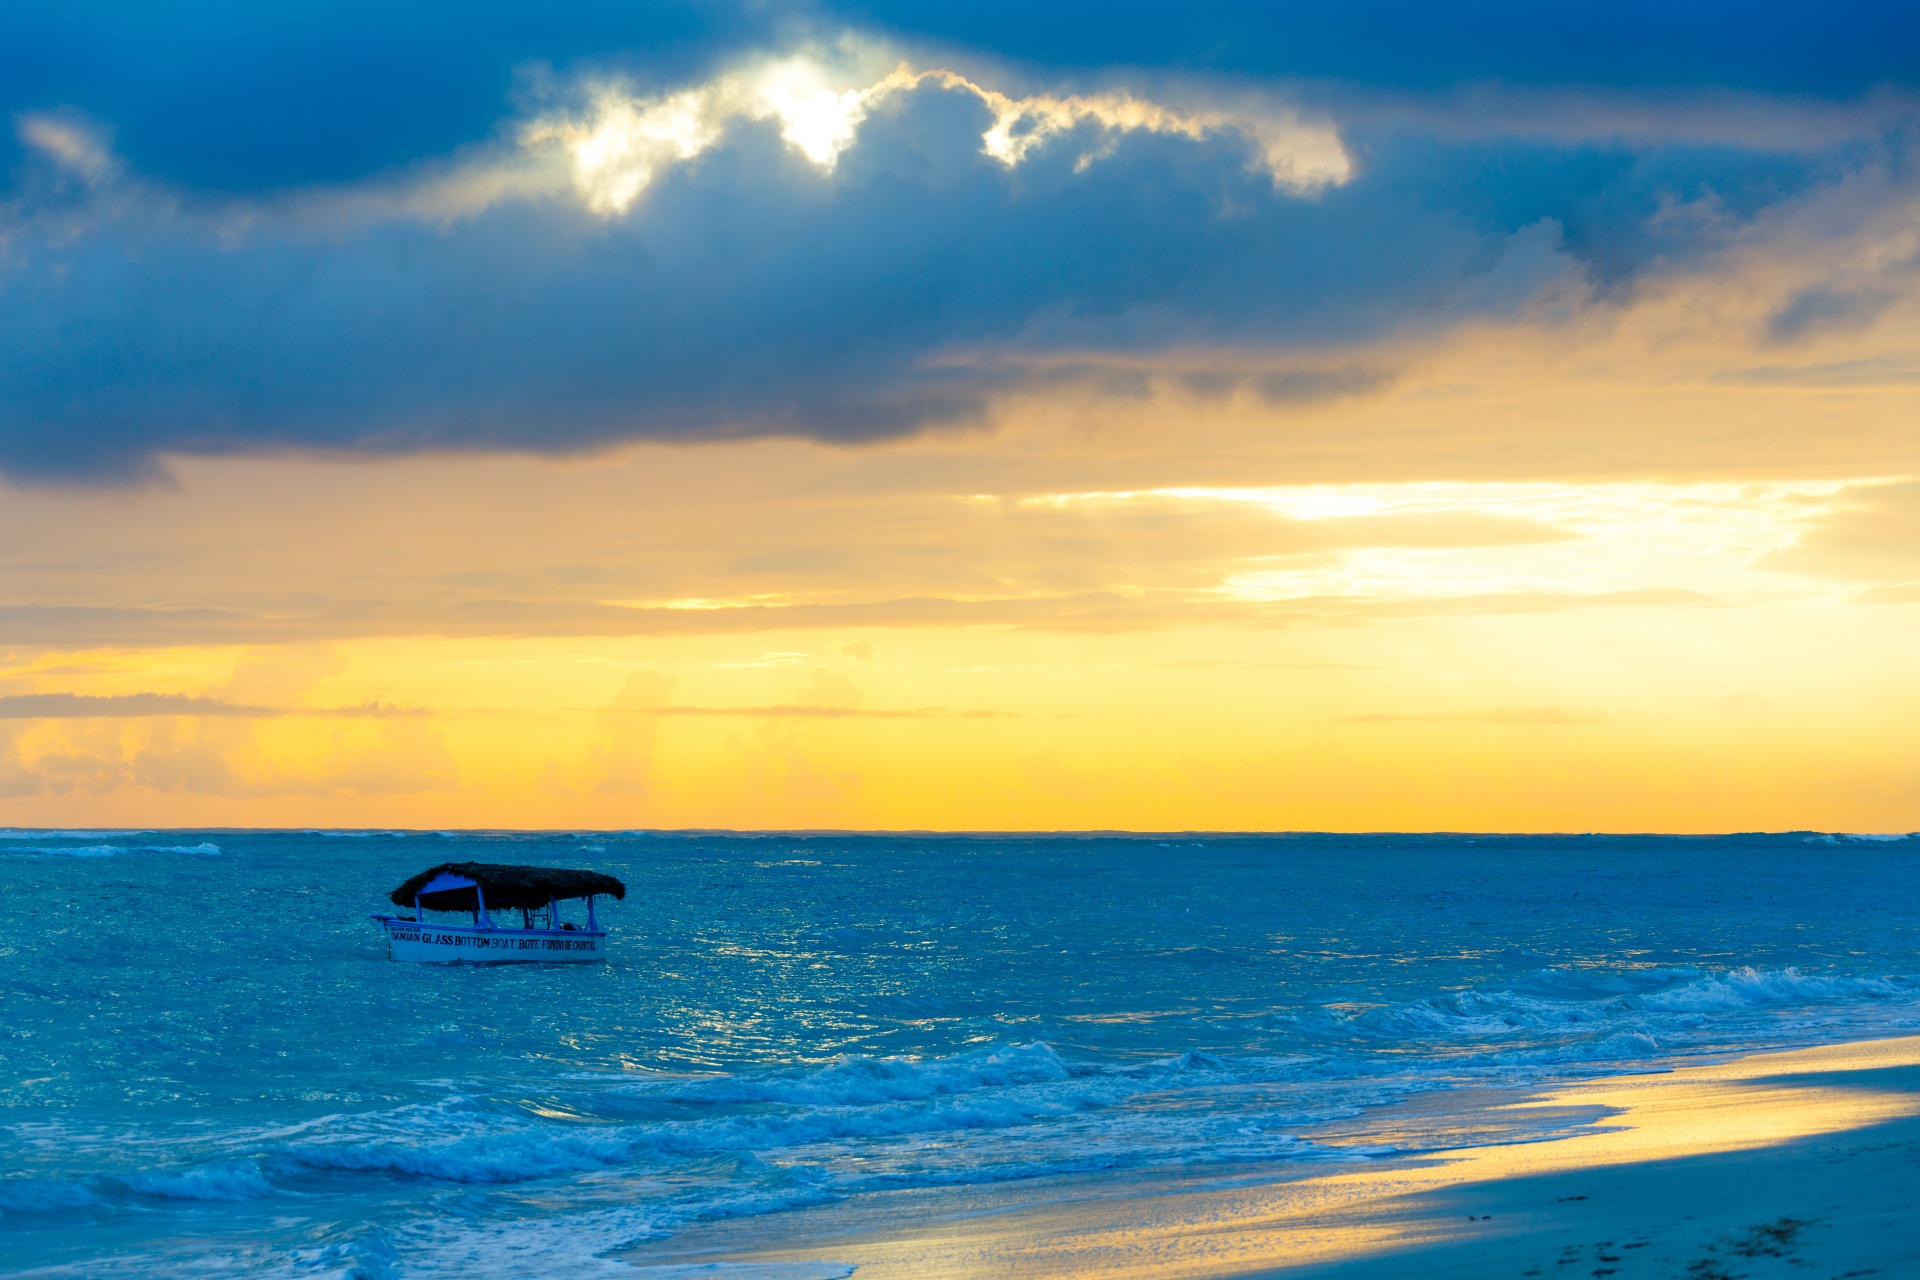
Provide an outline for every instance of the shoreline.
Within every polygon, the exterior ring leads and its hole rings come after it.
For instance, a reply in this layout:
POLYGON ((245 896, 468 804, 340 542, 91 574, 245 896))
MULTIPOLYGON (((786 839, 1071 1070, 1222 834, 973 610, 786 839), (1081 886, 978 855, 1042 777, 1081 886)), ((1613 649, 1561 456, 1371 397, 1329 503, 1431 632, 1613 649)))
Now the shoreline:
POLYGON ((1316 1277, 1326 1280, 1382 1280, 1402 1276, 1691 1277, 1920 1274, 1920 1237, 1908 1224, 1920 1190, 1920 1036, 1763 1053, 1655 1074, 1609 1077, 1517 1094, 1507 1108, 1596 1108, 1605 1118, 1564 1137, 1524 1144, 1474 1147, 1365 1165, 1233 1167, 1039 1179, 1029 1183, 871 1192, 822 1208, 700 1225, 614 1255, 646 1280, 823 1280, 851 1274, 862 1280, 1080 1280, 1316 1277))

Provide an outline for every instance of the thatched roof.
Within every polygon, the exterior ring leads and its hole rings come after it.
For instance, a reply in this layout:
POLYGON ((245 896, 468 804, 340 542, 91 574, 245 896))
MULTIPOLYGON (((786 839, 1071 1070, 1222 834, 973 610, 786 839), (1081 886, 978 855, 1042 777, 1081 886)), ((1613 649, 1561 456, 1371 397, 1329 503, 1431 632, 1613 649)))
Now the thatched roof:
MULTIPOLYGON (((397 906, 411 907, 421 889, 443 875, 477 883, 482 888, 488 908, 544 907, 550 900, 606 895, 623 900, 626 886, 614 877, 590 871, 517 865, 470 863, 443 863, 411 878, 391 893, 390 900, 397 906)), ((475 890, 470 886, 444 888, 420 895, 421 904, 428 909, 446 911, 472 911, 476 906, 475 890)))

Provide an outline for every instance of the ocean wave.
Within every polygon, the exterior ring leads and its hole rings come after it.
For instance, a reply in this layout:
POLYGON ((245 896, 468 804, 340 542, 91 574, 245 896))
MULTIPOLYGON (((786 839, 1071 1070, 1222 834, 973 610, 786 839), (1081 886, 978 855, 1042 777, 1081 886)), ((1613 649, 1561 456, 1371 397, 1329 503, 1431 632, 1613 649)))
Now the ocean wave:
POLYGON ((77 846, 44 846, 36 845, 8 847, 4 851, 10 854, 32 854, 57 857, 112 857, 135 851, 211 856, 220 854, 220 847, 210 842, 202 842, 195 845, 140 845, 136 846, 104 844, 77 846))
POLYGON ((270 1154, 275 1171, 301 1170, 390 1174, 464 1184, 491 1184, 521 1182, 595 1170, 627 1163, 633 1158, 634 1145, 616 1134, 603 1137, 528 1129, 414 1145, 403 1141, 292 1146, 270 1154))
MULTIPOLYGON (((1334 1144, 1317 1140, 1312 1125, 1350 1120, 1419 1093, 1466 1084, 1517 1084, 1652 1067, 1681 1053, 1727 1043, 1713 1028, 1752 1011, 1771 1020, 1877 1001, 1902 1009, 1920 990, 1910 978, 1806 973, 1794 968, 1544 969, 1511 982, 1353 1012, 1329 1007, 1302 1024, 1345 1045, 1313 1053, 1250 1055, 1197 1050, 1130 1064, 1079 1060, 1042 1041, 987 1046, 936 1059, 851 1056, 808 1070, 626 1080, 584 1074, 536 1105, 455 1090, 433 1101, 322 1117, 234 1137, 226 1152, 195 1166, 98 1177, 86 1183, 0 1183, 0 1211, 16 1215, 138 1198, 216 1201, 322 1194, 328 1178, 372 1178, 477 1188, 544 1182, 558 1188, 629 1187, 646 1220, 620 1218, 619 1231, 671 1230, 685 1221, 782 1212, 876 1189, 981 1184, 1119 1168, 1238 1161, 1350 1161, 1445 1147, 1370 1143, 1352 1133, 1334 1144)), ((1502 1117, 1475 1129, 1475 1141, 1538 1141, 1571 1121, 1502 1117)), ((314 1253, 314 1266, 339 1264, 338 1275, 384 1276, 377 1264, 343 1243, 314 1253)), ((475 1275, 514 1275, 507 1250, 472 1242, 475 1275)))
POLYGON ((263 1198, 276 1193, 257 1164, 250 1160, 231 1160, 170 1172, 140 1173, 116 1176, 115 1180, 137 1194, 175 1200, 236 1201, 263 1198))
POLYGON ((830 1163, 864 1151, 858 1179, 878 1183, 982 1181, 1158 1160, 1319 1158, 1325 1154, 1294 1132, 1420 1092, 1476 1079, 1505 1083, 1645 1065, 1666 1056, 1716 1046, 1715 1019, 1751 1010, 1818 1009, 1920 995, 1911 979, 1805 974, 1798 969, 1544 970, 1510 986, 1470 989, 1357 1012, 1329 1009, 1292 1021, 1298 1030, 1351 1047, 1317 1053, 1238 1057, 1199 1050, 1131 1065, 1071 1060, 1046 1042, 995 1045, 933 1060, 850 1056, 815 1069, 617 1083, 572 1100, 575 1119, 562 1121, 461 1095, 384 1112, 327 1118, 263 1151, 267 1169, 381 1174, 469 1185, 513 1183, 678 1161, 826 1151, 830 1163), (991 1134, 1028 1134, 989 1153, 991 1134), (1369 1043, 1398 1051, 1383 1055, 1353 1051, 1369 1043), (949 1160, 937 1151, 957 1142, 967 1151, 949 1160), (1260 1104, 1228 1092, 1255 1089, 1260 1104))
POLYGON ((273 1195, 275 1191, 252 1160, 238 1159, 168 1170, 99 1174, 80 1180, 0 1179, 0 1217, 38 1215, 66 1210, 112 1205, 134 1197, 191 1201, 244 1201, 273 1195))
POLYGON ((319 1141, 287 1145, 267 1154, 269 1168, 281 1173, 296 1170, 386 1174, 463 1184, 496 1184, 522 1182, 630 1165, 650 1158, 687 1159, 768 1152, 840 1142, 910 1137, 1018 1126, 1044 1117, 1068 1115, 1101 1102, 1091 1097, 1030 1096, 946 1102, 928 1105, 804 1108, 778 1113, 736 1115, 697 1121, 566 1129, 503 1117, 492 1131, 446 1136, 427 1131, 372 1141, 319 1141))
POLYGON ((99 1194, 83 1183, 67 1181, 20 1178, 0 1179, 0 1217, 15 1216, 32 1216, 102 1204, 99 1194))
POLYGON ((813 1105, 858 1106, 959 1095, 981 1089, 1061 1081, 1072 1077, 1073 1071, 1050 1045, 1037 1042, 1028 1045, 995 1047, 932 1061, 852 1056, 809 1073, 756 1076, 728 1076, 667 1085, 641 1086, 630 1091, 679 1102, 719 1104, 780 1103, 813 1105))
POLYGON ((1699 1028, 1701 1016, 1798 1006, 1811 1010, 1858 1003, 1920 997, 1920 986, 1911 977, 1811 975, 1792 967, 1770 970, 1741 967, 1711 972, 1690 968, 1582 971, 1548 970, 1535 973, 1528 982, 1469 989, 1356 1012, 1333 1008, 1276 1019, 1318 1040, 1343 1039, 1463 1049, 1525 1037, 1583 1038, 1591 1042, 1578 1054, 1569 1054, 1565 1042, 1541 1046, 1542 1060, 1606 1060, 1598 1047, 1611 1043, 1628 1056, 1657 1051, 1671 1034, 1699 1028))
POLYGON ((1408 1086, 1364 1080, 1304 1057, 1230 1059, 1198 1051, 1141 1064, 1070 1063, 1050 1044, 998 1045, 935 1060, 848 1058, 812 1071, 618 1084, 572 1100, 573 1118, 563 1119, 462 1094, 378 1112, 331 1116, 265 1137, 254 1152, 274 1178, 321 1174, 381 1175, 467 1185, 496 1185, 616 1171, 686 1169, 719 1159, 757 1179, 750 1191, 702 1202, 701 1216, 765 1213, 871 1186, 982 1183, 1138 1164, 1218 1160, 1355 1158, 1372 1152, 1333 1152, 1293 1134, 1302 1125, 1345 1117, 1412 1091, 1408 1086), (1242 1099, 1218 1106, 1127 1109, 1140 1100, 1215 1092, 1222 1085, 1263 1083, 1300 1096, 1255 1110, 1242 1099), (800 1167, 817 1158, 836 1171, 831 1179, 809 1180, 800 1167), (629 1113, 639 1106, 650 1118, 626 1123, 581 1117, 629 1113))
POLYGON ((1913 982, 1889 977, 1854 977, 1803 974, 1796 966, 1771 971, 1744 967, 1703 976, 1685 985, 1632 998, 1641 1008, 1685 1012, 1712 1012, 1768 1005, 1797 1004, 1814 1005, 1917 994, 1913 982))
POLYGON ((20 854, 32 854, 61 857, 111 857, 126 851, 126 846, 104 845, 91 845, 89 846, 20 846, 7 849, 7 853, 20 854))
MULTIPOLYGON (((1920 990, 1911 979, 1740 967, 1541 969, 1502 983, 1357 1011, 1332 1006, 1293 1024, 1321 1041, 1321 1051, 1256 1055, 1198 1049, 1138 1062, 1081 1060, 1044 1041, 990 1045, 934 1059, 853 1055, 810 1069, 635 1080, 588 1072, 549 1081, 539 1099, 520 1102, 466 1084, 433 1101, 331 1115, 229 1137, 226 1151, 197 1165, 100 1176, 80 1183, 0 1181, 0 1212, 15 1216, 146 1201, 247 1201, 285 1194, 298 1204, 337 1194, 393 1196, 380 1182, 436 1184, 475 1204, 574 1204, 564 1212, 500 1220, 489 1210, 299 1247, 294 1273, 357 1280, 452 1276, 489 1279, 552 1273, 616 1276, 599 1253, 696 1221, 779 1213, 880 1189, 972 1185, 1123 1168, 1188 1166, 1196 1163, 1360 1161, 1459 1145, 1453 1126, 1423 1139, 1416 1122, 1390 1121, 1391 1142, 1367 1142, 1365 1127, 1322 1141, 1309 1126, 1358 1116, 1415 1094, 1466 1084, 1512 1084, 1651 1067, 1704 1042, 1720 1020, 1911 1000, 1920 990), (629 1202, 622 1210, 584 1208, 613 1198, 629 1202)), ((1517 1113, 1486 1117, 1467 1129, 1475 1143, 1541 1141, 1585 1121, 1517 1113)))
POLYGON ((375 1228, 357 1234, 351 1239, 291 1250, 289 1258, 298 1274, 307 1280, 392 1280, 404 1274, 400 1251, 387 1232, 375 1228))

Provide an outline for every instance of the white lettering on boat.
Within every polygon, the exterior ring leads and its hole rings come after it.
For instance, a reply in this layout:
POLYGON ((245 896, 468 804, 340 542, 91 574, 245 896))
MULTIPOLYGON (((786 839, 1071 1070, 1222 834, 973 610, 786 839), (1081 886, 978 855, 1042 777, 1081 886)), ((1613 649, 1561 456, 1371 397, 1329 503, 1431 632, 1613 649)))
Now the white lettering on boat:
POLYGON ((596 949, 597 940, 591 938, 579 939, 460 934, 426 934, 410 930, 394 930, 391 935, 395 941, 420 943, 424 944, 489 949, 535 949, 571 951, 596 949))
POLYGON ((392 958, 454 960, 465 954, 477 960, 496 958, 492 953, 511 952, 513 956, 496 956, 500 959, 601 959, 605 954, 605 935, 600 933, 493 930, 442 932, 424 928, 411 922, 383 921, 391 944, 403 944, 411 950, 392 958), (422 954, 422 950, 443 953, 440 957, 422 954), (473 952, 488 952, 488 957, 476 956, 473 952))

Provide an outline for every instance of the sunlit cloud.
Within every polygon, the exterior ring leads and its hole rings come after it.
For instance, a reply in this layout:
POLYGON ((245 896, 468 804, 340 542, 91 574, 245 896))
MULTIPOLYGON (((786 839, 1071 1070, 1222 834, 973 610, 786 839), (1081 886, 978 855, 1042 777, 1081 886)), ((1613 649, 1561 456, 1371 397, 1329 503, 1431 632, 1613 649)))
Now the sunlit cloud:
POLYGON ((1208 591, 1225 600, 1252 602, 1346 598, 1371 600, 1517 597, 1530 593, 1612 593, 1685 583, 1689 590, 1750 595, 1805 593, 1810 587, 1776 570, 1798 562, 1786 554, 1839 513, 1857 507, 1856 489, 1843 480, 1806 482, 1665 484, 1461 483, 1279 487, 1199 487, 1036 495, 1020 500, 1027 509, 1086 512, 1087 516, 1147 509, 1252 508, 1329 531, 1329 538, 1222 565, 1222 575, 1208 591))
POLYGON ((1456 712, 1437 712, 1410 714, 1390 713, 1367 713, 1342 717, 1345 723, 1407 724, 1430 724, 1441 725, 1464 724, 1559 726, 1609 724, 1619 718, 1606 712, 1557 706, 1537 707, 1499 707, 1456 712))
POLYGON ((17 135, 23 143, 91 186, 105 185, 120 174, 122 166, 100 130, 78 120, 43 114, 29 114, 17 121, 17 135))
POLYGON ((825 172, 857 141, 861 124, 887 100, 927 87, 973 97, 988 110, 991 122, 980 136, 980 151, 1011 170, 1063 135, 1090 129, 1090 143, 1078 159, 1082 168, 1107 155, 1130 132, 1177 136, 1197 142, 1227 134, 1244 138, 1257 153, 1252 163, 1270 176, 1276 188, 1301 197, 1351 179, 1354 165, 1333 124, 1290 109, 1182 109, 1121 91, 1083 95, 1008 95, 946 68, 917 69, 905 61, 876 77, 834 67, 834 61, 872 64, 882 53, 849 41, 840 48, 857 56, 835 59, 804 52, 760 61, 688 89, 649 98, 612 83, 594 87, 583 110, 545 115, 523 127, 520 144, 534 158, 560 153, 570 161, 573 185, 588 208, 608 216, 625 213, 663 171, 696 158, 720 142, 735 123, 746 121, 774 122, 787 145, 825 172))

